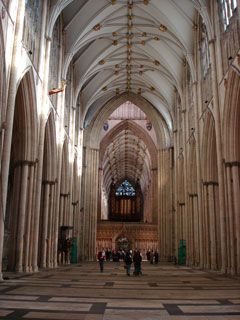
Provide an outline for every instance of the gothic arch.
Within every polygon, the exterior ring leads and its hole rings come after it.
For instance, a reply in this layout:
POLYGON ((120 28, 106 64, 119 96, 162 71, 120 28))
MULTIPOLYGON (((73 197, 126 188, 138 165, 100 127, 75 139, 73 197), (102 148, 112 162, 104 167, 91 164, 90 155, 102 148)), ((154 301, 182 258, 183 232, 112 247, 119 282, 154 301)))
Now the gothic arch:
POLYGON ((157 151, 155 146, 151 138, 140 126, 136 124, 132 121, 124 120, 119 124, 114 127, 113 130, 109 131, 101 142, 100 147, 100 157, 99 161, 101 166, 104 154, 105 151, 109 143, 113 138, 116 134, 127 128, 131 128, 132 131, 143 140, 148 147, 149 151, 150 151, 152 163, 152 167, 155 168, 157 167, 157 151))
POLYGON ((113 112, 116 109, 122 104, 127 101, 131 102, 137 106, 146 114, 148 118, 151 122, 155 130, 157 138, 158 144, 157 148, 160 149, 160 148, 169 147, 171 143, 171 137, 169 129, 166 123, 162 117, 156 109, 145 99, 139 95, 131 93, 123 93, 118 98, 114 98, 107 102, 95 116, 92 120, 89 126, 86 129, 85 142, 86 146, 87 144, 93 148, 99 148, 101 131, 103 127, 105 121, 113 112))
POLYGON ((19 83, 16 96, 14 116, 14 121, 16 121, 17 130, 20 130, 21 135, 16 137, 20 142, 19 144, 15 144, 14 149, 18 152, 19 160, 25 160, 34 161, 37 156, 38 127, 38 119, 37 110, 36 93, 35 82, 32 68, 26 70, 21 80, 19 80, 19 83))
POLYGON ((226 219, 228 222, 226 226, 227 230, 227 235, 228 264, 231 274, 238 274, 240 269, 240 259, 238 256, 238 252, 240 252, 240 237, 238 231, 240 223, 240 217, 239 213, 240 203, 239 199, 240 187, 240 130, 239 126, 240 120, 240 77, 235 71, 230 70, 227 81, 227 86, 225 98, 223 117, 223 129, 222 133, 224 150, 223 155, 225 159, 224 169, 225 179, 225 192, 226 214, 226 219))
POLYGON ((216 138, 215 125, 213 116, 211 112, 207 109, 206 114, 205 112, 203 131, 203 136, 201 152, 203 167, 202 165, 203 173, 202 171, 204 181, 211 181, 218 182, 217 159, 216 138))
POLYGON ((38 126, 37 115, 36 98, 32 68, 23 77, 19 84, 16 96, 15 105, 12 138, 11 154, 10 159, 8 197, 6 209, 6 219, 12 245, 7 257, 9 269, 19 271, 29 271, 31 264, 29 257, 32 249, 31 241, 32 229, 34 227, 32 222, 34 218, 32 213, 34 212, 33 208, 34 190, 34 176, 37 154, 37 142, 38 126))
POLYGON ((55 219, 54 220, 55 213, 55 209, 54 202, 55 194, 56 172, 57 161, 56 154, 56 134, 54 117, 53 110, 49 115, 45 128, 44 146, 42 179, 41 198, 40 218, 39 225, 39 263, 41 267, 49 267, 53 265, 53 254, 54 232, 53 234, 55 219))
POLYGON ((240 161, 240 125, 239 127, 240 119, 240 78, 238 74, 232 70, 230 70, 227 80, 227 88, 225 96, 224 108, 223 115, 223 130, 222 135, 223 139, 224 153, 225 161, 228 162, 240 161))
POLYGON ((43 180, 51 181, 55 181, 57 175, 56 171, 57 157, 56 134, 56 130, 55 126, 54 115, 53 111, 51 111, 48 117, 45 128, 44 150, 43 163, 43 180))

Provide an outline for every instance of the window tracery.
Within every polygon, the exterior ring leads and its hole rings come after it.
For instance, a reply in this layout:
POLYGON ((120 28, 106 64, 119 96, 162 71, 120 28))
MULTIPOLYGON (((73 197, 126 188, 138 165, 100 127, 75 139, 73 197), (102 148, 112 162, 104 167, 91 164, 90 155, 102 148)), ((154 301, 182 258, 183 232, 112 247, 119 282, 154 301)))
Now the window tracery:
POLYGON ((135 189, 133 187, 126 179, 125 181, 123 181, 121 185, 117 188, 117 190, 115 194, 117 196, 131 196, 131 197, 136 195, 135 189))
POLYGON ((38 0, 25 0, 25 16, 24 23, 23 42, 31 59, 35 66, 36 67, 37 67, 39 52, 40 52, 39 47, 40 38, 41 26, 41 14, 42 4, 43 3, 38 0))
POLYGON ((204 78, 206 77, 208 70, 210 66, 210 58, 208 42, 207 30, 206 27, 204 23, 202 23, 202 27, 201 42, 201 61, 203 74, 204 78))
POLYGON ((226 30, 228 25, 229 25, 231 17, 232 17, 234 12, 237 7, 237 0, 220 0, 221 5, 221 9, 222 17, 223 21, 224 31, 226 30))

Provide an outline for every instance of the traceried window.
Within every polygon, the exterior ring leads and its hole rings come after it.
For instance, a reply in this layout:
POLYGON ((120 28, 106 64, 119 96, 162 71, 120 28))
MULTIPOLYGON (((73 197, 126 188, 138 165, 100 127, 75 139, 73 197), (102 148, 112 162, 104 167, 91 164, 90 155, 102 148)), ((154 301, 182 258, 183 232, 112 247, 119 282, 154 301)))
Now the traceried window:
POLYGON ((202 27, 201 42, 201 58, 203 74, 203 75, 205 79, 208 70, 210 66, 210 58, 208 42, 207 32, 206 27, 204 23, 202 23, 202 27))
POLYGON ((109 221, 118 221, 137 222, 142 221, 143 213, 143 199, 140 185, 138 184, 133 187, 126 178, 120 185, 112 185, 110 194, 109 203, 109 221))
MULTIPOLYGON (((61 45, 61 35, 60 37, 61 31, 61 27, 60 18, 58 18, 54 26, 53 32, 52 34, 51 49, 50 53, 49 72, 48 84, 49 86, 49 91, 55 88, 57 88, 62 85, 59 82, 59 71, 58 73, 59 68, 59 64, 61 45)), ((58 95, 54 94, 50 96, 50 99, 55 107, 56 109, 57 105, 57 96, 58 95)))
POLYGON ((118 189, 116 191, 115 195, 118 196, 135 196, 136 194, 135 190, 130 183, 126 180, 118 187, 118 189))
POLYGON ((233 16, 234 11, 237 7, 237 0, 220 0, 221 6, 222 16, 223 20, 224 30, 226 30, 228 25, 229 25, 231 17, 233 16))
POLYGON ((39 48, 40 39, 41 27, 41 12, 43 3, 38 0, 25 0, 25 13, 24 24, 23 41, 29 55, 32 61, 36 68, 37 68, 38 60, 38 55, 40 51, 39 48))

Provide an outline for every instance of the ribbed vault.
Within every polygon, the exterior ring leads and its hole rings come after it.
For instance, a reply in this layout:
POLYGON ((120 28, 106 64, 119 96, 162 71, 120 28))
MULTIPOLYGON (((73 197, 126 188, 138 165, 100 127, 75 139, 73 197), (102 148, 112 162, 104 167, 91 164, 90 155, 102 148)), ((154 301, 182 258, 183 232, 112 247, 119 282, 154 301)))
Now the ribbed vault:
POLYGON ((68 67, 74 63, 75 86, 73 94, 76 104, 79 99, 82 110, 83 122, 89 123, 91 118, 112 98, 126 92, 140 95, 156 108, 166 122, 168 129, 172 129, 174 98, 177 90, 181 98, 183 89, 184 66, 188 63, 190 68, 193 82, 195 79, 195 72, 192 58, 193 54, 194 34, 198 27, 195 23, 196 10, 202 15, 211 40, 211 29, 209 25, 208 8, 209 2, 202 0, 171 0, 165 1, 150 0, 51 0, 50 19, 47 34, 51 37, 53 27, 58 17, 62 14, 62 18, 65 41, 65 49, 63 73, 63 77, 67 78, 68 67))
POLYGON ((110 190, 111 184, 117 184, 125 179, 131 181, 134 185, 138 183, 140 184, 143 194, 147 189, 151 181, 151 172, 152 168, 156 167, 156 147, 151 139, 140 126, 129 120, 124 120, 110 131, 105 137, 101 143, 100 148, 101 151, 100 156, 100 163, 103 170, 103 185, 106 192, 108 194, 110 190))

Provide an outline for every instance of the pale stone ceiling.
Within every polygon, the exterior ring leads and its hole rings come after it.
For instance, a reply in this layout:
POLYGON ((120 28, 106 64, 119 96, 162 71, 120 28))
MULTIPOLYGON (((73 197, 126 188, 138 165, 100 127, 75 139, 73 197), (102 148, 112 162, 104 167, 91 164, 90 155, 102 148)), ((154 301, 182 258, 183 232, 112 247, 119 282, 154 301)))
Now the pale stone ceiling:
MULTIPOLYGON (((139 122, 146 126, 146 115, 137 107, 129 102, 127 102, 120 106, 109 118, 108 122, 112 122, 111 131, 117 130, 108 140, 106 150, 105 150, 102 162, 103 176, 103 185, 106 192, 109 193, 111 184, 117 184, 126 179, 128 179, 133 185, 139 183, 143 192, 145 191, 151 180, 151 171, 152 165, 151 156, 149 152, 148 147, 140 135, 139 135, 127 125, 119 130, 116 129, 120 122, 124 120, 126 121, 130 120, 135 122, 139 127, 139 122)), ((144 133, 148 135, 148 132, 144 133)))
MULTIPOLYGON (((65 79, 70 62, 74 62, 76 89, 74 93, 75 103, 80 95, 82 111, 82 125, 87 126, 98 110, 108 101, 115 96, 127 92, 139 94, 156 108, 165 120, 170 131, 173 127, 173 109, 176 90, 182 98, 182 87, 185 65, 187 60, 194 80, 195 75, 192 58, 194 41, 194 34, 197 28, 194 21, 197 10, 206 18, 204 22, 208 25, 207 13, 208 9, 205 0, 52 0, 51 5, 50 22, 48 32, 50 36, 56 20, 61 12, 63 13, 63 26, 65 38, 65 57, 63 70, 65 79)), ((149 171, 150 165, 141 159, 146 156, 146 147, 143 142, 135 139, 130 130, 124 130, 116 136, 114 141, 119 143, 125 151, 118 155, 118 167, 114 166, 114 158, 110 159, 112 176, 122 178, 126 173, 131 178, 138 176, 137 171, 149 171), (136 153, 135 144, 140 145, 136 153), (122 161, 126 165, 121 168, 122 161), (134 168, 134 163, 140 164, 134 168), (125 142, 128 136, 128 143, 125 142)), ((105 162, 112 152, 116 158, 117 150, 113 148, 114 143, 106 151, 105 162)))

